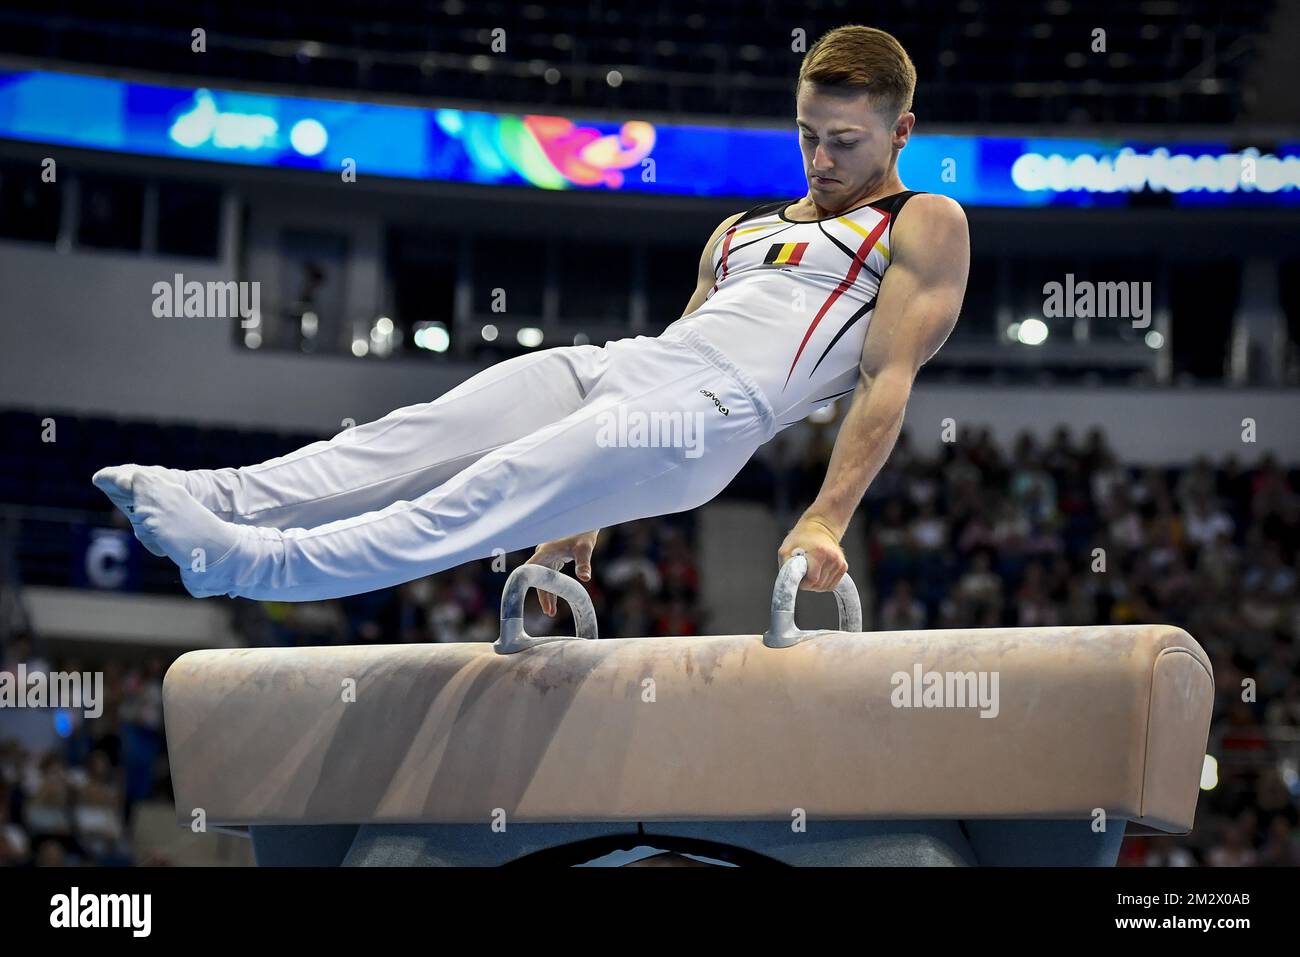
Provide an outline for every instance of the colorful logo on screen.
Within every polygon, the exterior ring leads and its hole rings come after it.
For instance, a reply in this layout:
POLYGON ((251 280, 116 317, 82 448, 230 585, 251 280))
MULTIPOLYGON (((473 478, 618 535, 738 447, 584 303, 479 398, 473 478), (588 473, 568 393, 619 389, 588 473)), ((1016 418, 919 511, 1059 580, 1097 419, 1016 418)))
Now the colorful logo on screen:
POLYGON ((448 135, 460 141, 477 173, 486 179, 503 179, 515 174, 533 186, 546 189, 601 186, 618 190, 624 183, 624 171, 640 165, 649 155, 657 139, 654 126, 644 121, 624 121, 616 133, 605 134, 589 126, 580 126, 560 116, 493 114, 446 109, 435 110, 437 125, 448 135))
MULTIPOLYGON (((198 88, 189 107, 175 117, 168 131, 169 140, 187 150, 208 147, 219 150, 237 150, 252 151, 281 148, 281 124, 275 117, 265 112, 240 111, 220 109, 212 91, 198 88)), ((329 137, 324 125, 315 118, 299 118, 288 130, 288 142, 294 151, 305 157, 314 157, 321 153, 328 143, 329 137)), ((244 97, 245 100, 267 101, 267 97, 244 97)))

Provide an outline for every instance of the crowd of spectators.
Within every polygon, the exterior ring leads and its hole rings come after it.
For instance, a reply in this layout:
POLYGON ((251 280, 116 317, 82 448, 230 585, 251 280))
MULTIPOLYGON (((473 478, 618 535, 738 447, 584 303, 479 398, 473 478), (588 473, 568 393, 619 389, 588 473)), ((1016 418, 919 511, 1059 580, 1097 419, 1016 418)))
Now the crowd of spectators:
MULTIPOLYGON (((127 665, 70 658, 46 659, 32 634, 23 632, 0 651, 0 670, 16 675, 21 662, 26 673, 103 671, 105 704, 100 718, 87 719, 72 711, 61 716, 50 734, 50 716, 0 710, 0 865, 39 866, 166 864, 165 856, 140 854, 130 841, 133 808, 142 800, 171 800, 162 712, 162 679, 167 663, 158 657, 127 665)), ((493 641, 498 637, 500 594, 509 569, 503 557, 476 562, 396 588, 334 601, 303 603, 232 601, 238 631, 250 645, 277 646, 403 642, 493 641)), ((601 533, 589 587, 601 633, 628 636, 700 633, 703 617, 698 604, 699 571, 696 565, 691 516, 683 515, 629 523, 601 533)), ((556 620, 547 619, 530 595, 528 630, 535 635, 571 627, 563 602, 556 620)), ((525 555, 510 555, 511 567, 525 555)))
MULTIPOLYGON (((1078 443, 1062 428, 1044 445, 1024 435, 1007 451, 982 432, 930 455, 919 453, 904 435, 861 506, 870 572, 860 577, 873 629, 1078 625, 1156 621, 1184 627, 1205 647, 1214 664, 1217 689, 1210 750, 1217 760, 1218 785, 1202 794, 1195 831, 1187 837, 1128 837, 1120 858, 1125 865, 1300 865, 1300 591, 1300 481, 1267 455, 1253 462, 1200 460, 1180 468, 1134 468, 1121 465, 1097 431, 1078 443)), ((106 705, 101 718, 74 722, 51 749, 29 750, 0 731, 0 864, 141 863, 126 837, 136 801, 169 796, 161 711, 162 659, 134 664, 94 663, 105 672, 106 705)), ((396 588, 336 601, 299 604, 232 601, 238 631, 253 645, 490 641, 497 637, 500 593, 508 568, 503 558, 487 559, 396 588)), ((694 522, 689 514, 633 522, 602 532, 589 587, 603 634, 626 636, 711 633, 700 598, 694 522)), ((824 427, 800 454, 755 461, 734 485, 731 494, 763 493, 778 512, 794 514, 816 494, 830 453, 831 426, 824 427)), ((3 650, 3 667, 49 668, 29 635, 20 635, 3 650)), ((530 633, 555 627, 530 600, 530 633)), ((59 670, 82 670, 86 663, 61 659, 59 670)))
MULTIPOLYGON (((473 562, 402 586, 328 602, 290 603, 235 601, 238 629, 253 645, 348 644, 355 643, 493 641, 498 637, 500 598, 508 573, 528 552, 473 562)), ((601 531, 593 559, 593 579, 585 585, 595 608, 601 635, 644 636, 699 633, 704 619, 699 602, 699 571, 695 562, 694 523, 689 513, 632 522, 601 531)), ((543 634, 566 626, 569 612, 563 602, 556 620, 545 619, 531 594, 526 606, 529 633, 543 634)))
POLYGON ((50 712, 24 712, 15 708, 0 716, 0 865, 18 866, 121 865, 151 862, 134 855, 129 838, 133 812, 139 801, 170 796, 161 710, 164 661, 156 656, 134 665, 116 661, 92 662, 72 657, 49 662, 35 647, 30 633, 19 633, 0 654, 0 670, 16 675, 21 663, 27 676, 52 671, 102 674, 103 682, 95 717, 86 717, 84 711, 60 710, 52 721, 50 712))
MULTIPOLYGON (((1008 449, 999 448, 986 430, 927 455, 914 450, 905 432, 862 505, 875 609, 871 627, 880 630, 935 628, 1165 623, 1183 627, 1204 646, 1215 668, 1216 694, 1210 750, 1217 760, 1218 785, 1201 796, 1195 830, 1186 838, 1128 838, 1121 863, 1300 865, 1300 474, 1265 455, 1248 464, 1236 456, 1215 462, 1202 458, 1182 468, 1128 467, 1119 463, 1100 432, 1092 430, 1080 444, 1062 427, 1044 444, 1025 433, 1008 449)), ((772 482, 794 504, 810 502, 824 475, 831 445, 829 426, 806 447, 805 455, 773 471, 772 482)))

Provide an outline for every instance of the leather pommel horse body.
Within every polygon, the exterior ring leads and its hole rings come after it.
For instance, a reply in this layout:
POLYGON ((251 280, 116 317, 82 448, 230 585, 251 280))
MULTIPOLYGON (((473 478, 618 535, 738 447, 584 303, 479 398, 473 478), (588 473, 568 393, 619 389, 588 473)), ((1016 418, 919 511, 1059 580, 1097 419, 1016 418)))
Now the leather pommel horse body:
POLYGON ((794 594, 807 563, 796 555, 779 575, 768 634, 594 640, 595 614, 577 582, 532 564, 515 570, 503 599, 501 639, 494 645, 471 643, 196 651, 178 658, 164 680, 165 720, 179 823, 189 827, 200 810, 209 827, 249 827, 261 864, 500 864, 524 858, 579 861, 616 848, 650 845, 726 861, 806 864, 1113 864, 1126 827, 1181 834, 1192 828, 1211 716, 1213 684, 1210 662, 1198 643, 1179 627, 1151 625, 862 633, 856 590, 847 576, 838 591, 842 629, 804 633, 793 625, 794 594), (571 601, 580 638, 532 638, 522 630, 522 596, 539 585, 571 601))

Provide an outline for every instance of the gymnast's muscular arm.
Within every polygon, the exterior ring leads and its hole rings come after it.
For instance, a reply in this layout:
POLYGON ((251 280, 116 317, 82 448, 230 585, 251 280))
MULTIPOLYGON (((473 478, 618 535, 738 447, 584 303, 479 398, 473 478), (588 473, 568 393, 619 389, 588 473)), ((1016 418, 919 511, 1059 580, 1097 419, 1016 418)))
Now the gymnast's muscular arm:
POLYGON ((969 240, 965 215, 957 203, 942 195, 924 194, 911 198, 892 233, 892 260, 882 282, 860 363, 860 379, 838 433, 820 492, 781 544, 778 556, 783 563, 797 547, 806 550, 810 567, 801 588, 812 591, 832 591, 848 567, 839 543, 866 489, 886 462, 899 434, 915 376, 922 365, 938 351, 954 327, 963 298, 969 266, 969 240))
MULTIPOLYGON (((599 529, 539 545, 527 563, 537 563, 559 570, 570 561, 575 562, 575 571, 579 580, 586 582, 591 579, 591 558, 599 533, 599 529)), ((713 246, 744 213, 737 213, 724 219, 714 231, 705 246, 699 261, 696 287, 682 315, 689 315, 701 306, 716 280, 712 263, 713 246)), ((539 589, 538 594, 543 611, 553 617, 557 610, 557 600, 554 595, 539 589)))

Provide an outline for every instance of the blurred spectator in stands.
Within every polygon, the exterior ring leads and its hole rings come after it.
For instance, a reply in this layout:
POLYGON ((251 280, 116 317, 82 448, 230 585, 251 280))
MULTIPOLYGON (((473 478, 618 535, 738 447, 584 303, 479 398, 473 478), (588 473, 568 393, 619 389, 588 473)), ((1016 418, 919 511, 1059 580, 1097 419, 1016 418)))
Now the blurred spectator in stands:
POLYGON ((1293 669, 1292 674, 1285 691, 1269 704, 1265 713, 1267 723, 1275 727, 1295 727, 1300 728, 1300 675, 1293 669))
POLYGON ((485 591, 479 579, 482 569, 471 565, 462 565, 453 570, 451 574, 451 599, 460 607, 464 620, 471 620, 477 617, 486 607, 485 591))
POLYGON ((1180 560, 1185 546, 1184 528, 1181 518, 1173 508, 1171 499, 1166 495, 1161 495, 1154 504, 1154 513, 1147 523, 1144 537, 1148 545, 1150 562, 1157 568, 1167 568, 1180 560))
POLYGON ((992 516, 996 506, 996 499, 992 493, 977 494, 977 502, 972 509, 972 513, 962 529, 958 541, 958 552, 963 555, 969 555, 973 552, 983 551, 990 554, 995 547, 995 543, 992 516))
POLYGON ((1015 599, 1016 627, 1050 627, 1059 624, 1059 616, 1045 589, 1042 565, 1036 561, 1029 564, 1015 599))
POLYGON ((14 636, 5 650, 5 656, 0 665, 0 670, 17 675, 17 664, 25 664, 27 674, 50 671, 49 662, 42 656, 36 653, 34 637, 30 631, 21 631, 14 636))
POLYGON ((687 602, 682 598, 675 598, 667 602, 660 614, 655 618, 653 634, 661 636, 692 636, 700 634, 700 627, 687 602))
POLYGON ((661 590, 662 580, 659 569, 648 553, 640 551, 629 551, 604 564, 603 579, 609 588, 616 589, 630 589, 637 587, 650 594, 656 594, 661 590))
POLYGON ((906 579, 899 579, 895 584, 892 593, 881 606, 880 613, 879 630, 889 631, 902 630, 914 630, 924 628, 926 621, 926 611, 924 605, 914 597, 911 583, 906 579))
POLYGON ((162 685, 164 670, 161 660, 155 657, 150 659, 143 671, 132 671, 126 680, 125 696, 120 708, 125 819, 129 822, 132 807, 136 802, 150 798, 154 792, 155 772, 161 752, 163 736, 162 685))
POLYGON ((1201 547, 1222 535, 1232 536, 1235 526, 1230 516, 1212 500, 1209 494, 1193 493, 1185 512, 1185 524, 1187 538, 1192 545, 1201 547))
POLYGON ((643 581, 635 579, 629 583, 629 587, 615 603, 611 617, 612 631, 613 636, 622 638, 654 635, 655 622, 652 612, 650 599, 643 581))
POLYGON ((905 519, 904 503, 897 499, 891 499, 885 505, 882 513, 878 520, 869 524, 869 553, 874 567, 887 577, 910 573, 916 556, 911 531, 905 519))
POLYGON ((452 642, 462 640, 462 630, 465 618, 464 610, 459 603, 455 601, 449 581, 439 577, 433 581, 432 596, 428 610, 429 622, 436 642, 452 642))
POLYGON ((1243 819, 1224 822, 1221 828, 1221 841, 1209 851, 1207 863, 1212 867, 1249 867, 1257 864, 1258 855, 1249 842, 1250 837, 1248 825, 1243 819))
POLYGON ((38 841, 35 861, 35 865, 39 867, 65 867, 72 863, 69 859, 64 845, 55 839, 46 838, 38 841))
POLYGON ((7 781, 0 780, 0 866, 21 866, 31 861, 31 845, 26 830, 11 819, 11 807, 13 802, 11 786, 7 781))
POLYGON ((271 626, 270 643, 278 646, 323 645, 339 643, 349 638, 349 623, 338 600, 312 602, 264 602, 260 603, 271 626))
POLYGON ((68 844, 73 841, 73 824, 72 820, 73 794, 62 759, 56 754, 48 753, 39 758, 35 767, 26 775, 23 786, 27 796, 23 806, 24 824, 35 845, 39 846, 41 841, 48 839, 68 844))
POLYGON ((1001 621, 1003 600, 1003 581, 993 570, 991 552, 985 548, 973 554, 969 568, 957 582, 956 593, 968 614, 973 618, 983 618, 991 615, 1001 621))
POLYGON ((463 632, 463 640, 471 642, 493 642, 497 640, 500 634, 500 620, 493 610, 484 607, 463 632))
POLYGON ((1157 837, 1147 841, 1145 845, 1146 854, 1142 863, 1149 867, 1193 867, 1198 863, 1190 850, 1179 845, 1176 841, 1162 837, 1157 837))
POLYGON ((431 623, 432 604, 435 594, 434 580, 430 576, 412 581, 400 586, 401 609, 399 617, 399 633, 395 640, 403 642, 424 642, 436 640, 431 623))
POLYGON ((348 642, 366 644, 385 643, 399 631, 401 618, 397 589, 381 589, 339 599, 338 603, 347 622, 348 642))
POLYGON ((993 544, 1001 555, 1019 557, 1027 551, 1027 545, 1031 532, 1031 526, 1027 517, 1017 506, 1015 502, 1006 498, 1001 498, 997 502, 994 522, 991 535, 993 544))
POLYGON ((1071 626, 1091 626, 1102 620, 1097 599, 1098 588, 1091 579, 1082 577, 1072 577, 1067 585, 1068 589, 1061 624, 1071 626))
POLYGON ((74 821, 78 843, 98 864, 125 863, 129 861, 123 848, 124 796, 118 777, 105 753, 97 750, 91 754, 85 772, 73 778, 77 788, 75 798, 74 821))
POLYGON ((1107 524, 1107 532, 1113 545, 1122 552, 1130 552, 1142 548, 1146 541, 1146 530, 1138 509, 1132 502, 1126 489, 1116 489, 1104 508, 1103 515, 1107 524))
POLYGON ((1126 473, 1119 465, 1115 456, 1105 445, 1100 433, 1095 430, 1089 435, 1095 443, 1086 457, 1091 460, 1089 470, 1091 481, 1091 498, 1094 503, 1098 503, 1104 508, 1120 493, 1127 489, 1128 477, 1126 473))
POLYGON ((949 543, 949 529, 947 519, 939 514, 933 500, 927 500, 921 504, 918 513, 910 524, 909 531, 910 539, 919 552, 933 554, 947 550, 949 543))
POLYGON ((1198 456, 1189 467, 1183 470, 1175 483, 1174 490, 1175 497, 1179 504, 1180 510, 1186 512, 1195 500, 1209 498, 1217 493, 1217 483, 1214 470, 1209 459, 1204 456, 1198 456))
POLYGON ((1018 441, 1014 457, 1015 465, 1011 476, 1010 493, 1013 500, 1031 522, 1054 523, 1057 517, 1057 491, 1055 481, 1050 473, 1041 466, 1035 444, 1031 435, 1023 434, 1018 441))
POLYGON ((692 550, 684 535, 678 528, 668 528, 662 538, 662 556, 658 564, 658 572, 663 584, 663 590, 665 594, 682 598, 684 602, 692 602, 698 596, 700 579, 698 567, 692 550))
POLYGON ((1255 863, 1262 866, 1300 866, 1300 834, 1286 818, 1279 815, 1270 820, 1267 837, 1255 863))

